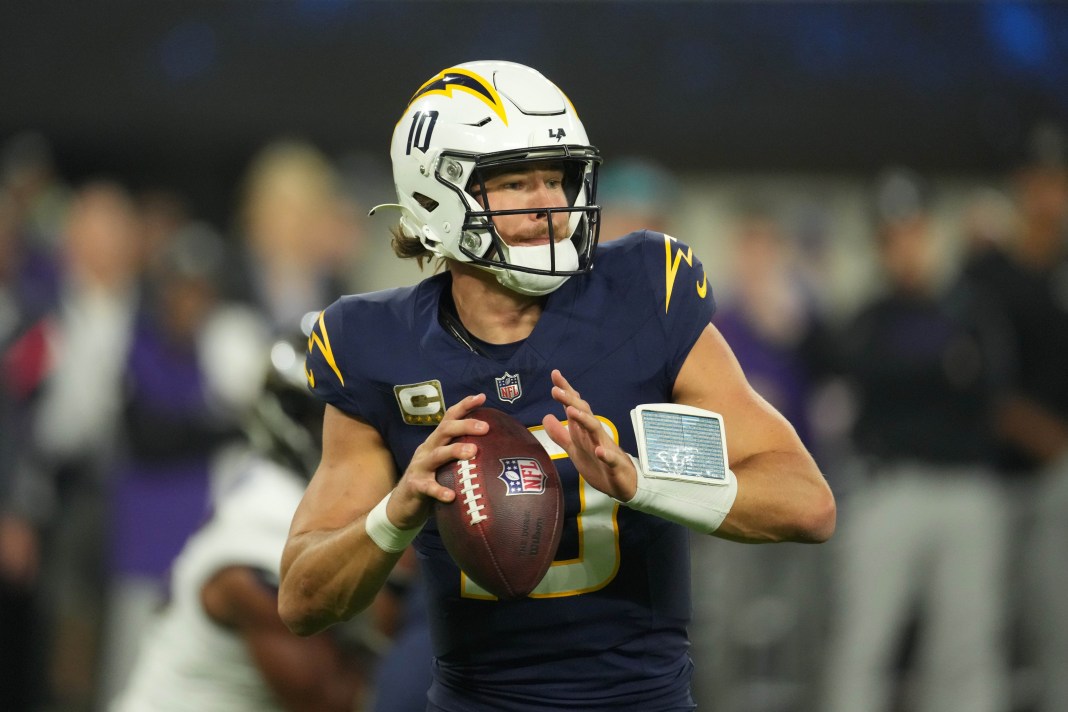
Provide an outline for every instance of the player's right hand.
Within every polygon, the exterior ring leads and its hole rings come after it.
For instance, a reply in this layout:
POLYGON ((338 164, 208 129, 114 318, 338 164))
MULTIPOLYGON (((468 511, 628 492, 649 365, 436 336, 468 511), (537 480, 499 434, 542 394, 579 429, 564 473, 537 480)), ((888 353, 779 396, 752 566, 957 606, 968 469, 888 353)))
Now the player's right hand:
POLYGON ((446 410, 442 420, 421 445, 416 449, 408 466, 394 490, 387 507, 387 517, 399 529, 409 529, 423 525, 430 513, 430 509, 434 501, 450 503, 456 495, 451 489, 441 486, 436 479, 437 470, 448 462, 473 457, 478 447, 469 443, 452 442, 463 435, 484 435, 488 430, 488 425, 483 421, 466 418, 472 410, 482 405, 486 399, 485 394, 477 394, 465 398, 446 410))
POLYGON ((550 373, 553 385, 552 398, 564 406, 569 425, 564 426, 555 415, 547 414, 543 419, 543 425, 550 438, 565 451, 578 468, 587 484, 620 501, 629 501, 635 494, 637 487, 637 473, 631 458, 608 436, 592 411, 591 407, 572 386, 557 368, 550 373))

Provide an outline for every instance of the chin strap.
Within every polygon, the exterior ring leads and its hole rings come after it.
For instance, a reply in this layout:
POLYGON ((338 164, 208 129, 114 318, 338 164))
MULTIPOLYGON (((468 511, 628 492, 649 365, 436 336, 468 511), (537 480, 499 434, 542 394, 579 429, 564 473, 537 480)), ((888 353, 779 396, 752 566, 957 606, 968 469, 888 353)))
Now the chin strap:
MULTIPOLYGON (((526 247, 514 246, 507 248, 507 257, 510 264, 518 267, 548 270, 554 267, 553 260, 557 271, 573 272, 578 269, 578 255, 574 244, 569 238, 554 244, 546 244, 526 247)), ((538 274, 515 269, 508 269, 508 265, 503 265, 497 272, 498 282, 511 290, 530 296, 544 296, 558 289, 570 278, 570 274, 538 274)))

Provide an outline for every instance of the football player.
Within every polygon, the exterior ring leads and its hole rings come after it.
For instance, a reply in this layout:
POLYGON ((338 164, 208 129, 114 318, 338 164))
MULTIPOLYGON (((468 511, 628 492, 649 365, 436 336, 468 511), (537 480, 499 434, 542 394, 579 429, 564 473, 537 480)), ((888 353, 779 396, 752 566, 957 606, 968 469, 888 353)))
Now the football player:
POLYGON ((212 517, 191 537, 172 566, 170 600, 146 632, 129 682, 109 707, 112 712, 213 711, 352 711, 361 697, 369 662, 365 651, 375 644, 359 645, 359 625, 346 625, 346 636, 336 635, 341 629, 303 638, 292 635, 280 621, 277 609, 278 562, 292 515, 318 458, 318 434, 322 421, 323 404, 306 393, 300 355, 304 345, 281 341, 274 345, 265 387, 245 423, 248 444, 223 453, 218 478, 220 485, 212 517))
MULTIPOLYGON (((435 658, 428 709, 446 711, 582 709, 693 710, 687 628, 690 612, 689 529, 739 541, 824 541, 834 529, 835 505, 829 486, 788 422, 751 389, 730 349, 710 322, 715 303, 701 263, 687 245, 663 234, 643 230, 598 246, 597 170, 601 159, 568 97, 537 70, 504 61, 477 61, 445 69, 418 88, 396 126, 390 150, 399 202, 371 212, 397 211, 394 250, 400 257, 439 261, 446 268, 413 287, 342 297, 318 316, 305 365, 311 390, 326 402, 322 461, 294 517, 283 558, 279 606, 282 619, 299 635, 316 633, 365 609, 410 541, 414 541, 426 586, 435 658), (472 456, 477 446, 450 442, 459 435, 485 435, 487 424, 464 416, 483 403, 504 410, 532 429, 555 460, 565 489, 565 529, 555 563, 529 598, 500 602, 465 577, 450 558, 429 515, 435 502, 450 504, 454 495, 434 479, 440 465, 472 456), (659 464, 640 454, 630 423, 636 405, 678 403, 722 416, 730 467, 713 479, 656 477, 659 464)), ((687 442, 687 458, 708 458, 723 443, 687 442)))

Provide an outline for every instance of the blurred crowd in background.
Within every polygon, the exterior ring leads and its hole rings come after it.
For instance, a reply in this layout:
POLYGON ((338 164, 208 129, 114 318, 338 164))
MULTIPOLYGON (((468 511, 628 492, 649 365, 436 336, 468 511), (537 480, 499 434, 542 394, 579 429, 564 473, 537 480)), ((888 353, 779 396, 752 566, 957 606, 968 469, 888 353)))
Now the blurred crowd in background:
MULTIPOLYGON (((1063 126, 1037 125, 1012 170, 990 176, 924 176, 902 165, 865 177, 678 174, 652 157, 607 155, 601 178, 602 241, 645 227, 678 236, 704 261, 719 306, 714 321, 732 345, 755 388, 793 423, 820 463, 839 500, 839 531, 828 546, 743 546, 710 538, 693 540, 695 693, 702 709, 732 712, 870 712, 896 710, 1068 711, 1068 585, 1068 272, 1068 151, 1063 126)), ((391 257, 387 224, 367 222, 366 211, 392 192, 388 165, 328 155, 304 139, 278 139, 252 156, 228 224, 211 224, 178 192, 165 186, 133 191, 116 175, 70 183, 46 136, 26 133, 0 138, 0 634, 0 708, 65 712, 99 710, 125 683, 151 612, 166 604, 168 571, 184 543, 208 515, 218 480, 215 458, 233 441, 262 381, 254 364, 277 337, 290 337, 340 294, 411 283, 424 275, 391 257)), ((365 696, 372 696, 374 668, 398 629, 367 633, 365 696)))

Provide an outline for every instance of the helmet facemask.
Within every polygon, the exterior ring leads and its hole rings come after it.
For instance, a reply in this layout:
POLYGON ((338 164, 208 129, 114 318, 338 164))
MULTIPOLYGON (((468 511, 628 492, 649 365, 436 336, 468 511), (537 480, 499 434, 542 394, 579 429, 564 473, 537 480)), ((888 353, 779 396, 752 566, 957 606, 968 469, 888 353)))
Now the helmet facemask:
POLYGON ((469 164, 462 174, 470 176, 462 190, 439 174, 438 179, 453 186, 467 206, 458 247, 465 261, 495 273, 499 282, 513 291, 535 296, 549 293, 559 287, 568 277, 588 272, 592 265, 592 256, 598 240, 600 208, 595 204, 594 195, 599 158, 579 154, 565 147, 562 151, 507 152, 473 157, 443 156, 439 165, 447 172, 455 174, 457 170, 452 163, 469 164), (487 180, 502 173, 521 172, 538 166, 559 167, 563 172, 563 186, 566 202, 565 206, 496 209, 486 188, 487 180), (544 216, 549 239, 547 243, 533 246, 509 245, 497 229, 494 218, 515 215, 531 215, 544 216))

